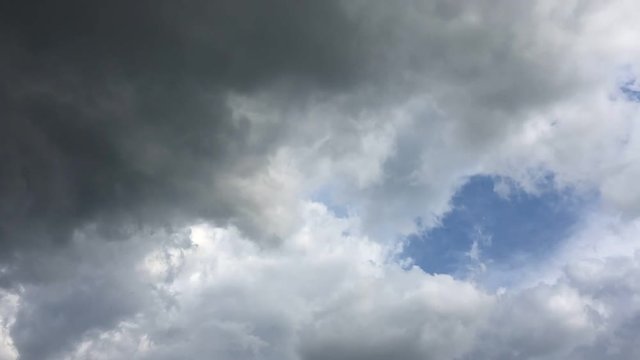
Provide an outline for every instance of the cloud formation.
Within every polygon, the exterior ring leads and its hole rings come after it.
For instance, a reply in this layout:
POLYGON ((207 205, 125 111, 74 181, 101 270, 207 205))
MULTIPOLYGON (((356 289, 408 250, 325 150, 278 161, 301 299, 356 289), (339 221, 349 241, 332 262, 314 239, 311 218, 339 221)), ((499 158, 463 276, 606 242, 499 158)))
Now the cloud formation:
POLYGON ((225 220, 243 216, 234 204, 243 201, 225 184, 260 171, 283 130, 280 125, 256 130, 246 119, 232 115, 226 100, 231 92, 249 92, 280 79, 312 83, 316 89, 348 86, 357 74, 349 41, 354 32, 335 2, 311 3, 279 1, 269 5, 246 1, 195 2, 188 4, 144 2, 133 5, 125 1, 93 4, 72 1, 53 4, 22 3, 4 5, 2 21, 7 44, 3 64, 3 148, 2 153, 3 247, 10 249, 45 237, 64 242, 76 228, 96 222, 108 226, 150 221, 156 226, 180 216, 225 220))
MULTIPOLYGON (((135 242, 94 242, 88 239, 79 240, 75 247, 86 256, 75 263, 80 270, 51 282, 48 287, 28 285, 20 295, 24 304, 16 312, 11 337, 23 358, 82 359, 138 358, 143 359, 209 358, 306 359, 414 358, 457 359, 488 358, 507 359, 612 358, 631 359, 635 350, 634 320, 639 309, 632 295, 638 291, 632 280, 639 267, 637 257, 572 257, 552 283, 537 284, 524 289, 489 292, 472 283, 445 275, 428 275, 416 267, 406 269, 389 260, 393 251, 357 233, 357 223, 334 217, 322 204, 308 203, 304 210, 305 226, 278 249, 262 249, 232 228, 193 227, 189 237, 155 237, 163 246, 135 250, 135 242), (120 254, 118 264, 95 258, 104 253, 120 254), (122 256, 121 247, 127 245, 129 257, 122 256)), ((627 237, 617 240, 636 250, 639 244, 627 237)), ((570 247, 576 249, 593 239, 583 238, 570 247)))
POLYGON ((638 6, 634 1, 537 1, 522 3, 499 0, 450 2, 437 0, 373 1, 115 1, 100 3, 66 0, 53 3, 30 1, 0 5, 2 48, 0 94, 0 358, 13 359, 339 359, 550 359, 631 358, 635 354, 637 246, 635 241, 640 195, 634 180, 639 171, 638 103, 631 93, 640 61, 638 6), (517 287, 494 290, 468 279, 424 272, 401 255, 408 234, 437 226, 457 190, 473 175, 501 176, 534 196, 552 175, 555 186, 596 195, 598 202, 584 212, 586 221, 543 261, 523 267, 517 287))

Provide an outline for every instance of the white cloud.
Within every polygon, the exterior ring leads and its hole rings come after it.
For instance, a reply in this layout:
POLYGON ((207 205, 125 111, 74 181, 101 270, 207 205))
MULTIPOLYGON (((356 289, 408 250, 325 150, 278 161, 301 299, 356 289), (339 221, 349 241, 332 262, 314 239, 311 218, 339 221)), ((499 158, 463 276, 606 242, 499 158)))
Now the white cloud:
MULTIPOLYGON (((110 359, 117 358, 164 359, 186 358, 331 359, 400 358, 470 359, 475 358, 545 359, 580 358, 591 347, 595 353, 610 349, 615 340, 620 359, 632 358, 635 338, 630 333, 624 338, 616 337, 640 311, 635 295, 640 290, 635 281, 640 264, 638 256, 604 256, 591 261, 588 254, 566 256, 564 266, 546 283, 533 283, 523 288, 489 292, 468 281, 457 280, 447 275, 428 275, 416 267, 405 269, 393 260, 397 250, 371 240, 362 234, 357 219, 336 218, 320 203, 301 203, 303 226, 284 241, 281 247, 262 248, 244 237, 234 227, 224 228, 203 224, 191 228, 190 244, 181 237, 156 237, 137 250, 131 242, 118 243, 132 255, 114 267, 108 260, 96 261, 94 257, 109 251, 115 244, 103 243, 89 249, 78 240, 85 258, 72 260, 80 269, 90 265, 98 278, 83 270, 84 276, 61 279, 46 286, 31 286, 15 296, 21 304, 11 334, 19 337, 18 346, 48 349, 40 355, 52 359, 110 359), (103 309, 100 317, 79 316, 76 322, 58 316, 69 311, 81 316, 86 308, 103 309), (43 328, 62 333, 55 346, 43 338, 43 328), (118 279, 118 285, 102 288, 91 283, 99 279, 118 279), (111 310, 99 306, 96 295, 102 297, 111 310), (95 296, 66 296, 88 291, 93 291, 95 296)), ((617 241, 626 242, 631 234, 618 234, 617 241)))

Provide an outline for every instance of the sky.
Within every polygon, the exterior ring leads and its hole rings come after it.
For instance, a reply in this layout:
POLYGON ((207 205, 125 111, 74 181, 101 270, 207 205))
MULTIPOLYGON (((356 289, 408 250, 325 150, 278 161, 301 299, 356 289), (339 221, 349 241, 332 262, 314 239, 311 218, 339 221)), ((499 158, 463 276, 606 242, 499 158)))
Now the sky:
MULTIPOLYGON (((598 200, 591 194, 582 194, 568 189, 560 190, 554 188, 552 179, 545 179, 537 193, 527 192, 517 188, 517 185, 506 179, 483 176, 471 177, 453 196, 450 210, 442 216, 439 224, 408 237, 402 255, 413 258, 415 264, 427 272, 448 274, 463 278, 473 276, 479 281, 478 275, 486 276, 498 270, 495 275, 508 271, 516 271, 520 268, 543 259, 568 236, 576 225, 585 209, 598 200)), ((485 285, 503 286, 508 284, 497 283, 485 285)))
POLYGON ((381 0, 245 0, 25 1, 0 3, 0 360, 221 359, 307 360, 636 359, 640 353, 640 259, 640 103, 640 5, 634 0, 509 1, 381 0))

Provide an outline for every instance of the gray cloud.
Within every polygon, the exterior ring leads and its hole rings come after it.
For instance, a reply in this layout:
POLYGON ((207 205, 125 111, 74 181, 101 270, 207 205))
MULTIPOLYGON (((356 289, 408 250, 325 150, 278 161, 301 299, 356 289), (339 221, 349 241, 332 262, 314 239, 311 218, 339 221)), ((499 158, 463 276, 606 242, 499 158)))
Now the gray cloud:
POLYGON ((108 231, 119 231, 114 222, 132 226, 150 221, 157 226, 181 216, 228 220, 238 216, 233 193, 217 187, 223 174, 248 175, 261 168, 281 129, 255 131, 245 119, 233 117, 225 101, 229 92, 250 92, 276 80, 312 83, 316 89, 350 87, 360 67, 356 66, 355 25, 348 21, 337 3, 228 1, 179 3, 171 2, 141 2, 134 4, 124 1, 93 4, 77 1, 57 3, 24 2, 2 5, 4 49, 2 95, 3 121, 0 182, 2 220, 0 236, 4 255, 18 247, 47 240, 66 241, 74 229, 92 223, 103 224, 108 231), (249 144, 249 136, 264 138, 249 144))
POLYGON ((600 270, 613 278, 589 284, 568 271, 558 282, 498 296, 467 282, 405 269, 392 261, 396 235, 414 231, 416 217, 429 227, 448 209, 450 197, 467 176, 483 172, 511 176, 521 183, 552 171, 564 184, 587 180, 620 210, 637 211, 633 178, 637 143, 628 122, 637 115, 628 104, 620 112, 604 94, 610 70, 633 57, 625 36, 598 38, 620 14, 634 14, 622 5, 605 8, 596 1, 570 3, 491 1, 268 1, 115 1, 96 3, 77 1, 0 4, 0 79, 0 319, 0 357, 16 349, 22 359, 212 358, 307 359, 468 359, 473 355, 499 359, 630 357, 634 350, 637 304, 624 302, 639 290, 627 278, 635 278, 636 259, 618 268, 611 259, 600 270), (198 222, 215 224, 211 242, 191 243, 180 229, 198 222), (346 218, 337 219, 309 197, 347 210, 346 218), (617 165, 615 172, 599 164, 617 165))
MULTIPOLYGON (((450 194, 457 177, 476 171, 483 154, 523 125, 523 112, 561 99, 582 84, 584 74, 563 65, 574 58, 564 47, 576 36, 572 29, 584 10, 558 14, 558 22, 532 15, 529 7, 502 2, 456 6, 439 1, 407 2, 392 6, 385 2, 300 2, 280 0, 267 4, 259 1, 142 2, 132 4, 122 1, 94 4, 70 1, 53 4, 22 3, 2 5, 4 44, 2 99, 3 109, 1 202, 1 239, 9 254, 12 248, 53 239, 61 243, 77 228, 98 222, 114 237, 122 237, 123 223, 130 227, 175 221, 179 217, 232 221, 256 237, 280 236, 262 228, 263 218, 245 215, 266 212, 258 199, 247 199, 229 184, 262 172, 276 150, 288 145, 298 149, 327 135, 329 152, 319 155, 335 162, 366 150, 357 145, 365 134, 358 114, 388 111, 415 96, 430 98, 430 109, 410 114, 415 128, 400 129, 387 140, 392 144, 376 160, 386 176, 375 175, 370 189, 345 188, 342 202, 353 202, 373 225, 384 217, 396 222, 443 211, 446 195, 433 207, 409 206, 411 214, 395 205, 383 214, 373 208, 381 197, 390 202, 397 190, 408 189, 408 199, 418 194, 450 194), (229 102, 229 96, 259 97, 264 95, 275 121, 267 122, 240 116, 229 102), (411 150, 428 169, 394 150, 405 141, 404 137, 424 136, 411 150), (305 119, 308 109, 323 103, 335 108, 335 116, 305 119), (439 167, 440 151, 428 145, 443 141, 453 160, 439 167), (497 6, 505 16, 493 12, 497 6)), ((390 119, 379 118, 373 127, 397 127, 390 119)), ((314 158, 304 172, 312 173, 317 162, 314 158)))

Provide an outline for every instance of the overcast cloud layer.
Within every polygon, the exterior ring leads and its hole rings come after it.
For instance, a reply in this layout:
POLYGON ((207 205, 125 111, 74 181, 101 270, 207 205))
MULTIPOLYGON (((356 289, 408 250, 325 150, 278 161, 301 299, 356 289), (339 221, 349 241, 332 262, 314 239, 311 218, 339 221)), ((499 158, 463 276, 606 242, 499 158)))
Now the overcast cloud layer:
POLYGON ((272 0, 49 2, 28 0, 0 4, 0 359, 276 359, 280 360, 359 359, 636 359, 640 353, 640 196, 640 126, 640 44, 640 7, 635 0, 533 1, 340 0, 312 1, 272 0), (475 174, 509 180, 495 191, 509 199, 509 185, 532 194, 566 189, 591 200, 567 238, 543 258, 516 271, 516 284, 494 290, 478 282, 474 272, 493 271, 478 247, 468 251, 475 264, 467 277, 424 273, 403 250, 409 235, 436 227, 451 208, 452 196, 475 174))

